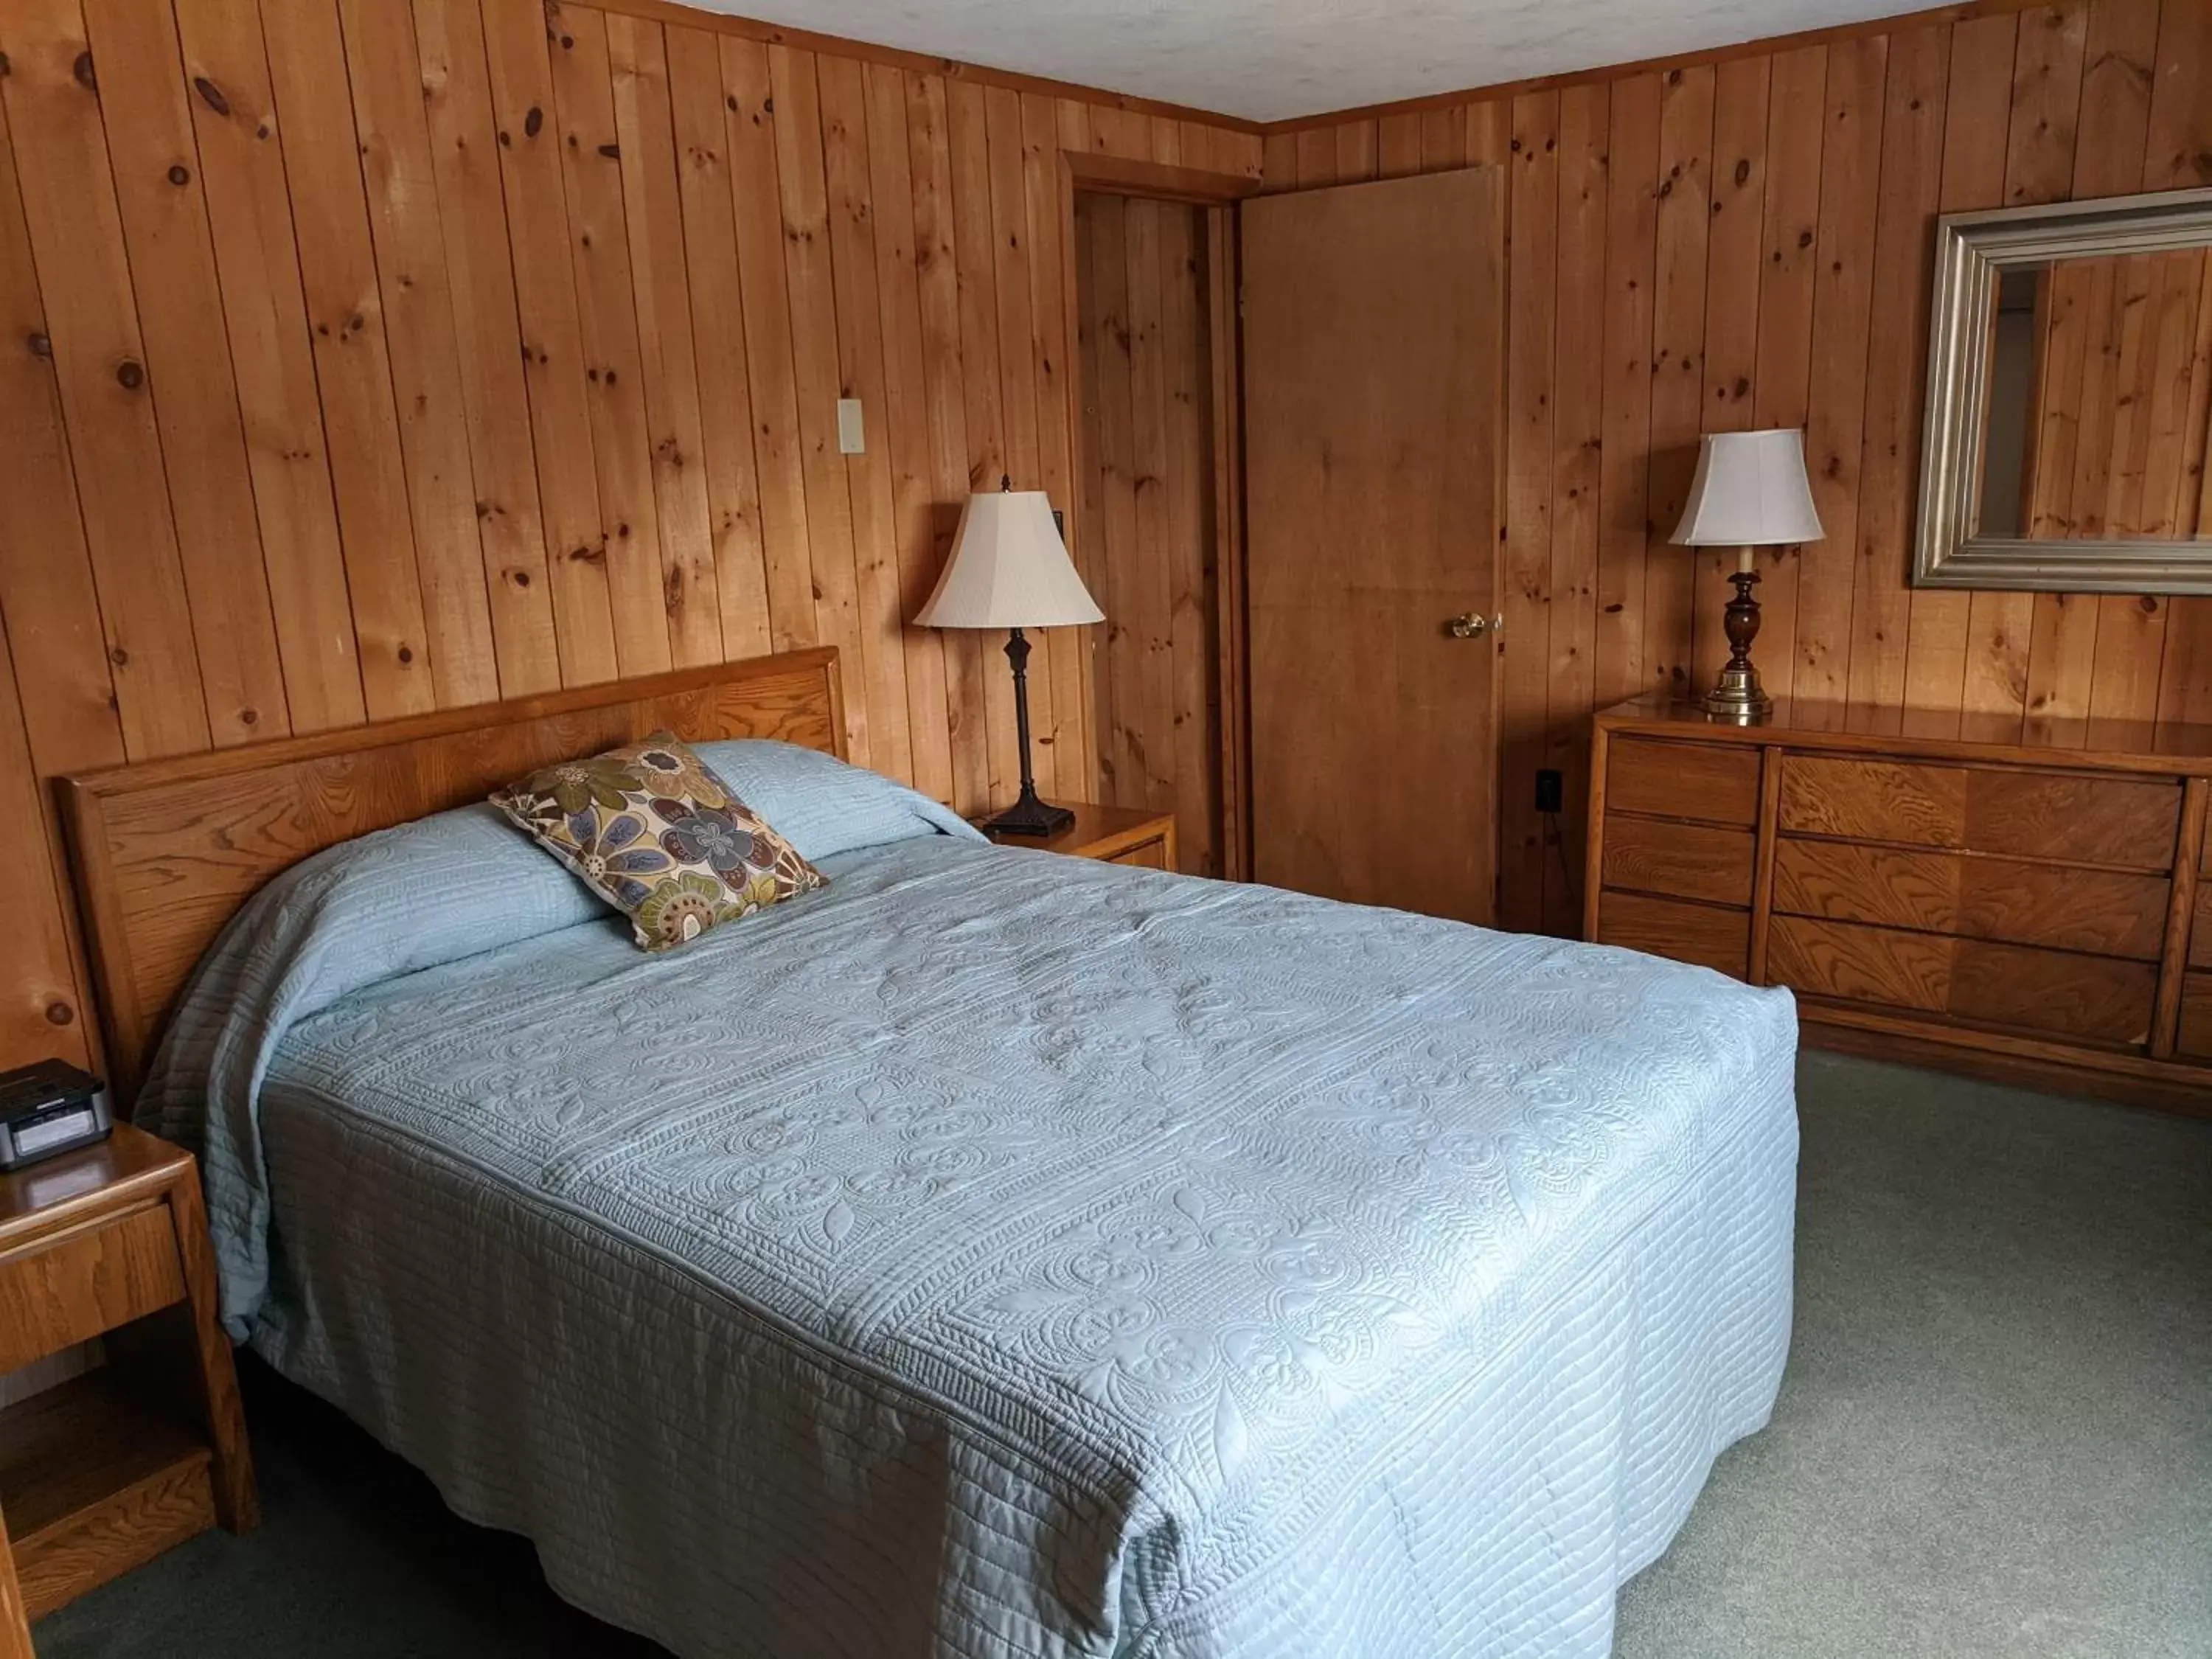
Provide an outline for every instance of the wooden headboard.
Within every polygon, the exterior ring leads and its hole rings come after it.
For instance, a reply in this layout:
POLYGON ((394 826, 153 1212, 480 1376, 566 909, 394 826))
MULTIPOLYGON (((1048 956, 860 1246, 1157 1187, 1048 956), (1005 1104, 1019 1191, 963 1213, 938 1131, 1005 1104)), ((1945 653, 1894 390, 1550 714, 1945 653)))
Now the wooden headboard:
POLYGON ((197 962, 247 896, 285 868, 326 846, 471 801, 537 767, 599 751, 665 728, 695 742, 739 737, 772 737, 843 756, 845 727, 836 652, 827 647, 440 713, 392 722, 65 777, 58 781, 94 974, 110 1079, 125 1102, 134 1095, 173 1004, 197 962))

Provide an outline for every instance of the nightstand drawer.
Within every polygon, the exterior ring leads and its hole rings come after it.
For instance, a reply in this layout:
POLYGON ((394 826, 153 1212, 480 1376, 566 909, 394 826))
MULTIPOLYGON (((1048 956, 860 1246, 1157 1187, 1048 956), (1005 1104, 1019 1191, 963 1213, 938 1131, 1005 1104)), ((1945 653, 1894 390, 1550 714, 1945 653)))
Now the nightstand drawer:
POLYGON ((1164 839, 1156 839, 1131 847, 1112 854, 1102 861, 1124 866, 1165 871, 1170 867, 1164 839))
POLYGON ((86 1226, 0 1258, 0 1372, 6 1371, 185 1299, 185 1291, 168 1206, 159 1202, 121 1217, 86 1226))

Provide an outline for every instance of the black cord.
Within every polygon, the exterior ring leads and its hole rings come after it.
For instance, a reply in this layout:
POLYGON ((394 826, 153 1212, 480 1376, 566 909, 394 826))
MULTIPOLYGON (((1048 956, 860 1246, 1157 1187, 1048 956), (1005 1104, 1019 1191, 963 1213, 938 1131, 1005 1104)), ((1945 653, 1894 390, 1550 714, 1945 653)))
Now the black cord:
POLYGON ((1581 900, 1574 872, 1565 853, 1559 814, 1548 811, 1542 815, 1547 826, 1547 837, 1557 851, 1559 863, 1566 882, 1571 907, 1578 915, 1581 908, 1581 900))

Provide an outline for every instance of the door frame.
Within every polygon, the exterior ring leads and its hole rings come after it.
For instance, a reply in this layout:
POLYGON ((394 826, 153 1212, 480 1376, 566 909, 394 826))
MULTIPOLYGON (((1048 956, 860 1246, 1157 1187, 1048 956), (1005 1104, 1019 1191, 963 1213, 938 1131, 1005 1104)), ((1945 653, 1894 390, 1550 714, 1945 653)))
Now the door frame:
POLYGON ((1086 533, 1079 514, 1088 459, 1080 352, 1074 349, 1080 326, 1075 199, 1081 191, 1194 204, 1204 208, 1210 279, 1207 290, 1218 631, 1216 672, 1220 705, 1218 750, 1221 872, 1227 880, 1249 880, 1251 868, 1249 699, 1245 668, 1242 347, 1237 301, 1237 203, 1266 190, 1260 178, 1062 149, 1058 159, 1060 233, 1067 361, 1063 366, 1074 485, 1063 509, 1077 538, 1086 533))

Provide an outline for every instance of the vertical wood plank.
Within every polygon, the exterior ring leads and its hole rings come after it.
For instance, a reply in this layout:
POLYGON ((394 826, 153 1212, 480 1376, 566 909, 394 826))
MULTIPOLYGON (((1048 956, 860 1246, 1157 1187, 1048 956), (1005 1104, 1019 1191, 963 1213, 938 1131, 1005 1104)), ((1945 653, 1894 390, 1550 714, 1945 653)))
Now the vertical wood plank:
MULTIPOLYGON (((1977 592, 1972 611, 1975 641, 1968 663, 1968 706, 1982 717, 2002 723, 2012 714, 2003 693, 2016 668, 2024 669, 2018 701, 2023 717, 2039 722, 2079 722, 2087 714, 2099 611, 2094 599, 2069 594, 2000 595, 1977 592), (2017 640, 2025 623, 2026 663, 1996 649, 1996 639, 2017 640)), ((2005 200, 2014 205, 2064 200, 2072 186, 2088 6, 2077 1, 2022 12, 2014 66, 2011 114, 2008 134, 2005 200)))
MULTIPOLYGON (((934 506, 927 580, 933 585, 972 484, 968 417, 970 380, 985 393, 995 386, 995 375, 969 377, 963 357, 965 305, 962 287, 948 95, 943 78, 908 74, 906 83, 918 283, 934 506)), ((946 667, 950 749, 957 807, 964 812, 978 811, 992 801, 981 642, 967 630, 947 630, 940 635, 946 667)))
POLYGON ((1595 612, 1604 428, 1605 361, 1586 343, 1602 339, 1606 317, 1610 94, 1601 83, 1570 88, 1559 95, 1557 198, 1558 338, 1571 343, 1554 360, 1547 763, 1562 773, 1564 811, 1548 831, 1555 843, 1545 863, 1544 924, 1547 931, 1572 938, 1579 924, 1581 906, 1572 872, 1579 869, 1587 821, 1589 715, 1595 692, 1595 612))
POLYGON ((708 487, 704 434, 665 40, 659 25, 610 12, 606 22, 616 131, 653 489, 661 538, 661 574, 672 659, 679 667, 724 659, 718 562, 708 487))
MULTIPOLYGON (((0 697, 14 700, 25 741, 24 754, 0 769, 30 787, 30 813, 10 813, 17 841, 11 865, 43 858, 49 872, 49 914, 40 915, 34 889, 17 913, 26 933, 58 927, 68 958, 70 996, 45 1006, 46 1030, 32 1029, 35 1042, 2 1048, 12 1064, 44 1054, 83 1054, 94 1047, 86 969, 74 925, 75 906, 64 902, 70 869, 49 793, 33 781, 59 771, 120 763, 125 757, 62 415, 62 404, 49 339, 24 221, 8 112, 0 101, 0 624, 40 658, 36 672, 8 674, 0 697)), ((41 976, 58 984, 50 945, 27 954, 28 963, 46 963, 41 976)), ((6 742, 6 710, 0 710, 0 743, 6 742)), ((28 884, 36 875, 26 866, 15 878, 28 884)))
POLYGON ((1243 555, 1242 372, 1234 349, 1238 327, 1237 216, 1231 208, 1218 204, 1206 210, 1207 325, 1209 338, 1213 492, 1212 610, 1216 638, 1215 702, 1218 763, 1217 780, 1221 849, 1219 874, 1230 880, 1247 880, 1250 870, 1249 744, 1246 574, 1243 555))
POLYGON ((45 340, 56 370, 85 534, 100 596, 106 643, 126 745, 133 758, 202 749, 211 740, 182 564, 178 550, 138 322, 96 93, 77 77, 76 64, 90 64, 90 46, 74 0, 33 0, 12 9, 0 28, 10 69, 0 84, 11 132, 39 134, 37 149, 18 149, 17 168, 28 243, 44 302, 45 340))
MULTIPOLYGON (((1079 535, 1073 486, 1071 388, 1073 345, 1067 334, 1072 298, 1063 290, 1067 267, 1059 163, 1058 100, 1027 92, 1020 97, 1023 182, 1028 235, 1032 335, 1030 358, 1037 410, 1039 479, 1042 489, 1079 535)), ((1062 628, 1048 634, 1048 656, 1057 735, 1054 771, 1062 798, 1087 801, 1095 794, 1096 762, 1091 730, 1087 661, 1091 647, 1091 629, 1062 628)))
POLYGON ((33 761, 41 774, 121 763, 125 751, 66 433, 58 373, 22 210, 9 110, 0 103, 0 617, 38 659, 38 671, 20 676, 21 702, 33 761))
POLYGON ((727 114, 726 134, 750 390, 772 643, 779 651, 816 643, 821 637, 816 607, 805 472, 801 456, 791 306, 783 248, 783 224, 780 198, 780 121, 774 106, 767 50, 760 43, 725 34, 718 40, 727 114))
MULTIPOLYGON (((1706 305, 1703 432, 1743 430, 1753 425, 1759 332, 1759 299, 1771 64, 1765 57, 1751 57, 1723 63, 1717 68, 1706 305)), ((1735 568, 1735 550, 1683 550, 1692 564, 1698 601, 1692 608, 1694 684, 1710 684, 1729 654, 1717 596, 1729 592, 1723 574, 1735 568)), ((1779 607, 1769 654, 1786 654, 1792 619, 1788 606, 1779 607)))
POLYGON ((265 9, 263 25, 292 212, 367 706, 372 720, 427 711, 435 700, 409 501, 379 287, 337 13, 330 0, 265 9))
POLYGON ((1337 155, 1334 130, 1325 125, 1302 129, 1296 134, 1297 179, 1299 188, 1325 187, 1338 182, 1337 155))
POLYGON ((672 665, 672 623, 692 612, 689 591, 672 592, 656 501, 622 175, 605 18, 597 11, 548 5, 553 107, 548 113, 557 127, 600 514, 599 526, 621 672, 625 678, 665 671, 672 665))
POLYGON ((901 624, 915 787, 942 801, 955 799, 942 635, 910 623, 931 591, 937 572, 928 384, 918 268, 923 252, 917 238, 905 81, 900 70, 888 64, 869 64, 864 72, 878 288, 884 345, 882 429, 887 434, 897 583, 897 617, 901 624))
POLYGON ((1127 306, 1133 446, 1129 456, 1133 489, 1135 540, 1124 587, 1130 633, 1135 641, 1134 677, 1117 677, 1117 686, 1142 686, 1142 722, 1131 729, 1130 747, 1142 773, 1142 803, 1158 811, 1174 805, 1174 687, 1169 573, 1172 563, 1169 483, 1167 366, 1164 330, 1166 246, 1162 221, 1182 210, 1176 205, 1135 198, 1127 210, 1127 306))
POLYGON ((1376 120, 1369 118, 1342 123, 1334 129, 1335 145, 1335 181, 1341 183, 1365 182, 1377 177, 1378 151, 1378 131, 1376 120))
MULTIPOLYGON (((1152 133, 1151 118, 1141 112, 1115 106, 1092 105, 1091 128, 1094 149, 1099 153, 1128 160, 1152 160, 1152 133)), ((954 83, 950 90, 957 105, 960 83, 954 83)))
POLYGON ((1534 809, 1534 773, 1546 763, 1545 729, 1549 710, 1554 360, 1560 193, 1559 94, 1540 93, 1514 99, 1512 109, 1508 289, 1513 314, 1507 343, 1505 539, 1501 566, 1504 665, 1498 686, 1502 781, 1498 914, 1503 926, 1522 931, 1538 931, 1545 919, 1546 826, 1534 809))
POLYGON ((414 21, 469 448, 476 487, 474 507, 485 568, 500 689, 509 698, 556 689, 564 682, 532 451, 520 325, 481 12, 473 0, 415 0, 414 21))
MULTIPOLYGON (((1108 516, 1105 508, 1105 381, 1099 330, 1102 301, 1097 272, 1104 256, 1097 246, 1099 197, 1075 192, 1073 203, 1073 232, 1071 267, 1080 400, 1077 431, 1080 510, 1078 537, 1073 549, 1079 572, 1103 610, 1109 609, 1108 516)), ((1113 660, 1111 648, 1115 623, 1110 612, 1099 629, 1089 659, 1091 761, 1097 800, 1117 802, 1115 787, 1113 660)), ((1062 100, 1062 143, 1066 143, 1067 100, 1062 100)))
MULTIPOLYGON (((1465 106, 1462 123, 1464 164, 1503 167, 1510 153, 1512 100, 1500 98, 1483 100, 1465 106)), ((1512 176, 1510 171, 1501 175, 1501 181, 1510 194, 1512 176)))
MULTIPOLYGON (((949 135, 951 196, 957 276, 958 316, 969 490, 989 489, 1006 481, 1008 472, 998 317, 987 107, 984 89, 974 82, 953 81, 945 84, 945 132, 949 135)), ((963 718, 976 720, 992 803, 1010 802, 1016 792, 1011 678, 997 656, 997 644, 965 629, 953 633, 963 658, 963 690, 975 699, 965 704, 963 718)), ((1128 112, 1097 111, 1094 133, 1120 153, 1129 153, 1126 121, 1103 119, 1128 112)), ((1140 119, 1139 155, 1148 152, 1149 137, 1140 119)))
POLYGON ((1177 818, 1181 867, 1187 872, 1218 876, 1220 870, 1216 769, 1218 749, 1212 712, 1212 666, 1218 647, 1212 624, 1211 525, 1211 434, 1206 410, 1209 365, 1203 306, 1203 210, 1173 203, 1161 210, 1162 354, 1165 375, 1165 512, 1168 536, 1166 584, 1172 728, 1153 735, 1154 746, 1170 742, 1169 791, 1177 818))
POLYGON ((406 7, 369 0, 342 0, 340 9, 362 179, 366 189, 434 685, 441 707, 495 701, 500 694, 483 546, 479 534, 447 270, 410 13, 406 7))
MULTIPOLYGON (((1019 94, 1006 87, 992 87, 984 96, 994 291, 1000 372, 1006 470, 1018 489, 1037 489, 1042 483, 1029 218, 1019 94)), ((1040 629, 1030 634, 1032 653, 1028 672, 1028 698, 1032 735, 1031 757, 1038 788, 1048 795, 1060 793, 1060 735, 1054 691, 1051 631, 1040 629)), ((1162 160, 1178 131, 1174 122, 1154 122, 1154 158, 1162 160)), ((1013 766, 1013 738, 1010 729, 1001 741, 1013 766)), ((1012 725, 1011 675, 1005 717, 1012 725)))
POLYGON ((1422 170, 1422 117, 1419 112, 1402 112, 1381 117, 1377 126, 1377 175, 1388 179, 1417 173, 1422 170))
POLYGON ((699 426, 723 653, 732 660, 769 651, 772 639, 759 484, 754 451, 750 372, 744 331, 726 113, 717 44, 714 35, 672 26, 666 34, 670 100, 696 375, 699 426))
MULTIPOLYGON (((1757 56, 1726 63, 1717 70, 1708 265, 1705 431, 1740 431, 1752 427, 1759 343, 1759 276, 1770 239, 1763 236, 1768 175, 1770 59, 1757 56)), ((1732 556, 1716 555, 1729 568, 1735 568, 1732 556)))
POLYGON ((220 747, 288 733, 290 724, 232 362, 221 331, 208 325, 222 310, 198 155, 185 97, 179 46, 170 12, 125 0, 88 0, 85 15, 103 108, 122 112, 104 124, 145 352, 144 371, 155 411, 213 740, 220 747))
POLYGON ((1099 601, 1107 616, 1101 684, 1103 715, 1100 743, 1101 776, 1111 803, 1126 805, 1146 805, 1146 778, 1140 750, 1146 683, 1135 584, 1139 562, 1136 476, 1129 216, 1133 204, 1122 197, 1098 196, 1084 198, 1091 239, 1092 276, 1085 298, 1097 361, 1096 372, 1086 379, 1097 405, 1098 537, 1093 557, 1102 552, 1105 580, 1099 601))
POLYGON ((1686 503, 1702 426, 1705 304, 1715 76, 1710 66, 1668 70, 1662 82, 1660 175, 1651 368, 1650 436, 1644 683, 1646 688, 1682 694, 1696 689, 1692 679, 1692 605, 1709 597, 1694 593, 1695 558, 1669 541, 1686 503))
POLYGON ((754 451, 751 379, 743 312, 731 165, 719 51, 713 34, 672 26, 666 34, 672 112, 696 360, 700 425, 724 654, 733 660, 773 649, 759 483, 754 451))
MULTIPOLYGON (((768 52, 777 132, 777 163, 797 402, 799 456, 804 477, 818 635, 840 648, 866 685, 866 658, 859 613, 857 556, 846 468, 836 444, 836 404, 840 393, 838 342, 815 53, 772 45, 768 52)), ((860 766, 872 764, 873 697, 848 696, 846 715, 853 761, 860 766)))
POLYGON ((1600 708, 1645 690, 1644 615, 1648 535, 1646 514, 1652 387, 1653 305, 1659 177, 1661 82, 1657 74, 1646 74, 1613 82, 1611 90, 1606 312, 1603 325, 1603 432, 1596 614, 1595 701, 1600 708))
POLYGON ((602 536, 582 332, 569 250, 569 228, 543 12, 528 0, 480 0, 508 234, 533 456, 563 682, 572 686, 614 679, 619 670, 611 593, 602 536))
POLYGON ((856 601, 862 680, 868 700, 872 767, 909 784, 915 777, 908 721, 908 694, 887 430, 884 356, 866 97, 860 65, 854 59, 823 57, 818 64, 830 256, 835 280, 840 391, 862 404, 865 434, 862 453, 845 458, 855 552, 856 601))
POLYGON ((2197 0, 2162 0, 2144 171, 2146 189, 2187 188, 2212 185, 2212 9, 2197 0))
POLYGON ((1449 170, 1466 164, 1467 128, 1471 112, 1471 106, 1450 106, 1425 111, 1421 116, 1422 171, 1449 170))
POLYGON ((1814 315, 1814 340, 1806 448, 1814 498, 1826 534, 1802 551, 1792 690, 1800 697, 1840 704, 1847 696, 1873 274, 1888 36, 1860 36, 1830 46, 1814 315))
MULTIPOLYGON (((2093 0, 2085 37, 2078 138, 2069 193, 2075 199, 2134 193, 2143 187, 2160 25, 2160 0, 2093 0)), ((2093 719, 2154 720, 2170 612, 2168 601, 2154 596, 2106 595, 2097 597, 2094 648, 2085 714, 2093 719)), ((2159 349, 2188 354, 2191 313, 2161 346, 2154 344, 2146 361, 2156 362, 2159 349)), ((2136 406, 2148 413, 2157 406, 2156 393, 2146 386, 2136 406)), ((2197 260, 2191 259, 2183 275, 2193 277, 2197 260)), ((2187 310, 2194 312, 2194 281, 2187 310)), ((2146 422, 2142 436, 2148 440, 2151 422, 2146 422)))
POLYGON ((215 88, 222 108, 202 94, 189 99, 216 265, 228 355, 234 367, 253 501, 292 728, 302 734, 361 722, 367 715, 324 435, 281 147, 277 143, 260 21, 252 0, 179 0, 176 9, 186 83, 215 88))
MULTIPOLYGON (((1771 77, 1767 170, 1764 193, 1759 343, 1752 423, 1756 428, 1804 428, 1809 416, 1815 270, 1819 262, 1823 151, 1826 135, 1827 47, 1812 46, 1775 54, 1771 77)), ((1796 544, 1765 550, 1761 604, 1765 684, 1771 695, 1787 695, 1794 685, 1799 598, 1804 550, 1796 544)))
POLYGON ((1889 732, 1900 728, 1906 690, 1911 592, 1907 588, 1918 479, 1918 450, 1933 247, 1932 223, 1941 187, 1943 130, 1949 69, 1949 29, 1941 26, 1901 32, 1891 37, 1877 221, 1875 231, 1864 423, 1859 470, 1858 526, 1848 692, 1855 724, 1889 732))
POLYGON ((9 949, 0 958, 0 1051, 12 1065, 30 1055, 52 1055, 84 1066, 90 1059, 87 1041, 88 1021, 77 1016, 88 1007, 77 983, 54 860, 49 856, 46 823, 18 694, 18 672, 6 630, 0 628, 0 914, 10 918, 9 949))
MULTIPOLYGON (((1946 103, 1939 210, 1948 212, 2000 204, 2011 72, 2017 40, 2017 16, 2003 14, 1959 23, 1953 30, 1950 73, 1946 103)), ((1917 735, 1957 732, 1972 624, 1971 594, 1919 587, 1911 599, 1906 673, 1906 731, 1917 735)))

